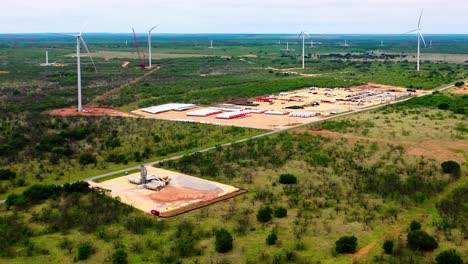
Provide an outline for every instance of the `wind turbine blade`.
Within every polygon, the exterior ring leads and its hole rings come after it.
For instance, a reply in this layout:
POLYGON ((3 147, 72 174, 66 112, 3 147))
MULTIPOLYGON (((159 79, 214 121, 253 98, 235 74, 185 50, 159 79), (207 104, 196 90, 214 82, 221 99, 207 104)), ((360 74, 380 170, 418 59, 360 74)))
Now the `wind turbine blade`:
POLYGON ((403 33, 406 34, 418 31, 418 29, 416 29, 403 33))
POLYGON ((85 48, 85 50, 86 50, 91 61, 95 70, 95 72, 97 72, 97 68, 96 67, 93 59, 90 52, 88 47, 83 38, 81 37, 80 39, 82 43, 85 48))
POLYGON ((150 32, 159 26, 160 25, 157 25, 155 26, 150 29, 149 28, 149 32, 150 32))
POLYGON ((423 9, 422 8, 418 22, 418 30, 420 27, 420 25, 423 13, 423 9))
POLYGON ((81 36, 88 23, 89 22, 85 21, 79 33, 80 37, 81 36))
POLYGON ((302 32, 298 35, 298 39, 302 37, 304 34, 304 32, 302 32))
POLYGON ((427 47, 426 43, 423 36, 421 31, 419 29, 418 33, 422 40, 425 47, 427 47))

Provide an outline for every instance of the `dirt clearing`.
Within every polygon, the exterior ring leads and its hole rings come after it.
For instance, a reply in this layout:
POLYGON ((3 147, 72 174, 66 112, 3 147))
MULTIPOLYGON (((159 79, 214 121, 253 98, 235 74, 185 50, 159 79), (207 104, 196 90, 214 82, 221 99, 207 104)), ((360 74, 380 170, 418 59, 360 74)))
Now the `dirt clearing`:
POLYGON ((90 108, 86 107, 83 112, 78 112, 76 108, 71 108, 57 109, 48 111, 49 116, 50 115, 65 116, 111 116, 132 117, 137 117, 134 115, 130 114, 117 110, 110 108, 103 108, 105 107, 97 108, 92 107, 90 108))
POLYGON ((11 72, 7 71, 0 71, 0 74, 8 74, 11 72))
POLYGON ((468 86, 464 86, 466 87, 459 88, 455 90, 452 91, 453 94, 457 94, 462 95, 468 94, 468 86))
POLYGON ((153 167, 147 167, 148 175, 167 176, 171 178, 170 184, 159 191, 149 190, 140 185, 131 184, 128 180, 132 178, 140 178, 140 172, 133 174, 113 179, 100 183, 90 182, 91 186, 98 187, 111 190, 111 196, 120 198, 122 203, 127 204, 145 212, 149 213, 153 210, 160 212, 160 217, 170 217, 236 196, 245 192, 235 187, 175 172, 153 167))
MULTIPOLYGON (((324 88, 310 88, 274 94, 267 97, 258 97, 241 100, 234 100, 225 103, 230 106, 236 103, 237 111, 242 112, 250 112, 247 116, 240 118, 227 119, 217 118, 217 115, 201 116, 194 116, 186 114, 188 111, 170 111, 154 114, 145 112, 141 109, 132 111, 133 113, 146 118, 175 121, 193 123, 198 123, 229 126, 274 130, 282 129, 301 124, 306 124, 320 120, 328 116, 351 111, 356 111, 364 108, 381 104, 385 104, 410 95, 418 95, 426 93, 428 91, 418 91, 414 93, 409 93, 404 88, 381 85, 371 84, 356 87, 328 89, 324 88)), ((199 107, 190 111, 205 110, 205 107, 199 107)), ((213 107, 220 106, 215 104, 213 107)))

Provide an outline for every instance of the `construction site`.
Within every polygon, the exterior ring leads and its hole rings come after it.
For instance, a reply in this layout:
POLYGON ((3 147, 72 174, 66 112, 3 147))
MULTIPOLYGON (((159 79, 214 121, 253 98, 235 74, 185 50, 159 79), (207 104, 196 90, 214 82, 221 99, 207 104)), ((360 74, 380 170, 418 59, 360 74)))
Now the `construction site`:
POLYGON ((194 104, 180 104, 176 103, 160 105, 136 110, 131 113, 147 118, 184 122, 198 123, 228 126, 234 126, 272 130, 284 129, 291 126, 310 123, 335 114, 354 111, 377 105, 387 104, 409 96, 419 96, 427 93, 427 91, 372 84, 346 88, 318 88, 314 87, 288 92, 283 92, 265 97, 261 96, 249 99, 233 100, 207 107, 201 107, 194 104))
POLYGON ((171 217, 197 209, 211 204, 231 198, 247 192, 235 187, 179 173, 157 168, 141 165, 140 172, 109 180, 99 183, 90 181, 90 186, 110 190, 111 197, 118 197, 121 202, 136 208, 146 213, 161 217, 171 217))

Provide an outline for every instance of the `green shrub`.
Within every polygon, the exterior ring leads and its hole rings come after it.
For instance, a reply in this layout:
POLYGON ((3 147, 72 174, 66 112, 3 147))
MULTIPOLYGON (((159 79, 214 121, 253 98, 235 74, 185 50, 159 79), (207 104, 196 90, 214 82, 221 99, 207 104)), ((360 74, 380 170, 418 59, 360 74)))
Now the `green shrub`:
POLYGON ((450 105, 447 103, 442 103, 438 105, 438 109, 445 110, 449 109, 450 105))
POLYGON ((353 253, 356 251, 357 245, 357 238, 354 236, 343 236, 335 242, 335 249, 337 253, 353 253))
POLYGON ((444 173, 447 173, 455 175, 459 175, 461 171, 461 167, 460 166, 456 161, 450 160, 448 161, 446 161, 441 164, 442 169, 444 173))
POLYGON ((216 236, 215 245, 216 251, 220 253, 224 253, 229 251, 232 249, 233 245, 233 240, 232 236, 229 231, 223 228, 216 231, 216 236))
POLYGON ((422 229, 421 228, 421 224, 418 222, 413 220, 410 224, 410 231, 414 231, 422 229))
POLYGON ((16 172, 12 171, 8 169, 0 169, 0 180, 7 180, 14 179, 16 176, 16 172))
POLYGON ((459 82, 455 82, 455 86, 458 87, 462 87, 465 83, 462 81, 457 81, 459 82))
POLYGON ((276 242, 278 238, 276 233, 274 232, 273 232, 269 234, 266 239, 266 243, 269 245, 274 245, 276 242))
POLYGON ((93 249, 91 245, 88 243, 81 243, 78 248, 78 252, 76 258, 76 260, 81 261, 79 260, 84 260, 88 259, 91 254, 93 253, 93 249))
POLYGON ((383 245, 382 248, 383 248, 385 253, 388 254, 392 254, 394 245, 394 242, 391 240, 386 240, 383 245))
POLYGON ((297 182, 297 177, 291 174, 282 174, 281 176, 280 174, 279 182, 282 184, 296 184, 297 182))
POLYGON ((286 217, 287 215, 287 209, 283 207, 276 207, 274 210, 274 216, 280 218, 286 217))
POLYGON ((431 236, 424 231, 420 230, 416 230, 414 231, 410 231, 407 236, 408 246, 413 249, 417 249, 425 251, 431 251, 437 248, 438 244, 436 240, 431 236))
POLYGON ((270 221, 272 218, 272 211, 271 207, 267 206, 265 207, 261 207, 258 211, 256 216, 258 221, 264 223, 270 221))
POLYGON ((95 156, 91 153, 82 153, 79 158, 79 162, 81 165, 96 164, 97 162, 97 160, 95 156))
POLYGON ((121 248, 120 248, 116 250, 112 256, 112 263, 115 264, 128 264, 127 256, 128 258, 128 256, 126 252, 121 248))
POLYGON ((449 249, 451 250, 446 250, 437 255, 436 259, 435 259, 438 264, 463 264, 463 261, 461 257, 454 249, 449 249))

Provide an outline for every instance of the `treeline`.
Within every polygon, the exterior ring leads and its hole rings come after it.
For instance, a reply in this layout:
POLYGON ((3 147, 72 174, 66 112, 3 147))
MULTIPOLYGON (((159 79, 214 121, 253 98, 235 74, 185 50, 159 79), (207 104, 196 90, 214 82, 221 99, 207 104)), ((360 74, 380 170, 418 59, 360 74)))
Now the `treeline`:
POLYGON ((380 111, 397 110, 409 108, 417 108, 421 107, 436 108, 441 110, 445 110, 450 111, 457 114, 461 114, 468 115, 468 95, 459 95, 439 93, 434 93, 434 94, 422 97, 416 97, 401 103, 394 105, 386 107, 380 111))

